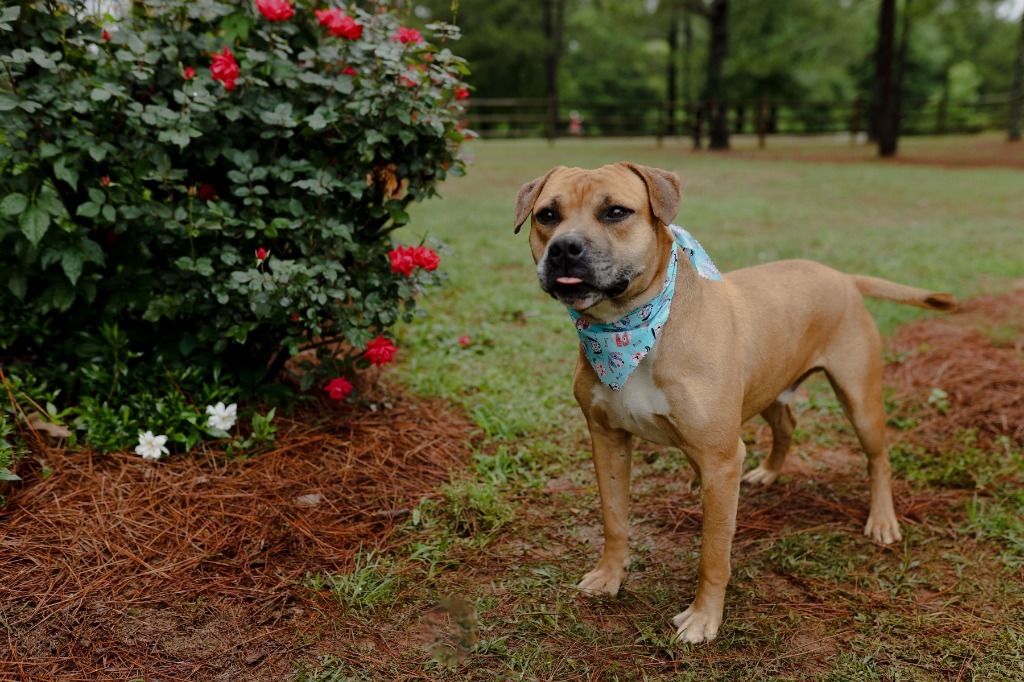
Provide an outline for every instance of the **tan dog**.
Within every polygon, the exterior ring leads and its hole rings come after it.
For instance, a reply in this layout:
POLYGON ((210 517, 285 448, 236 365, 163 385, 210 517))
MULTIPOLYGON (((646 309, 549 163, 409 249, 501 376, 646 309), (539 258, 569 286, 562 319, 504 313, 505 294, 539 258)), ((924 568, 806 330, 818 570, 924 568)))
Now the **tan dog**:
MULTIPOLYGON (((585 575, 578 587, 587 592, 617 594, 628 564, 628 509, 632 436, 680 448, 700 477, 703 520, 699 577, 693 604, 673 619, 679 640, 696 643, 715 638, 722 620, 741 477, 747 483, 771 484, 778 475, 791 442, 796 419, 788 403, 796 387, 812 372, 825 371, 868 457, 871 503, 864 534, 885 545, 901 538, 892 498, 882 390, 882 342, 863 301, 863 295, 942 311, 956 308, 955 298, 875 278, 844 274, 808 260, 781 261, 731 272, 720 282, 703 279, 685 259, 680 259, 671 314, 650 351, 618 392, 602 384, 580 348, 573 390, 588 422, 603 514, 605 545, 596 569, 585 575), (772 427, 772 452, 760 466, 742 476, 745 448, 740 436, 741 423, 760 413, 772 427)), ((667 227, 676 216, 681 196, 680 180, 670 172, 621 162, 594 170, 558 167, 521 188, 515 206, 516 232, 532 212, 530 242, 542 288, 591 323, 608 324, 647 303, 660 293, 674 239, 667 227)))

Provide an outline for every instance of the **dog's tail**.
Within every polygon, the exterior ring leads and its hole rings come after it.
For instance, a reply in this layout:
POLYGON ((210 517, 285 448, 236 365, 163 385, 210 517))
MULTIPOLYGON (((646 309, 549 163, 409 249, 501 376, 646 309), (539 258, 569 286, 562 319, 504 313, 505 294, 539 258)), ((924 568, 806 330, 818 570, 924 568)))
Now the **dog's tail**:
POLYGON ((957 300, 952 294, 928 291, 879 278, 860 275, 851 275, 858 289, 864 296, 901 303, 932 310, 951 311, 957 309, 957 300))

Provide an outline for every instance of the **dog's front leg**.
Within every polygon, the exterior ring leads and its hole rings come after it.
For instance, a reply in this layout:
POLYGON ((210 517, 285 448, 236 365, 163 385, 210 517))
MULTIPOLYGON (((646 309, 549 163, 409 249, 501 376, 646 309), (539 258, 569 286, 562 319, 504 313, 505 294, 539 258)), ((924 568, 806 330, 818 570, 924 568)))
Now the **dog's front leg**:
POLYGON ((630 487, 632 436, 626 431, 603 427, 591 421, 589 425, 592 442, 593 459, 597 476, 604 527, 604 550, 596 568, 585 575, 577 587, 588 592, 615 595, 624 580, 629 558, 629 534, 628 511, 630 487))
POLYGON ((745 445, 739 439, 734 455, 719 452, 695 453, 693 460, 699 469, 703 514, 701 548, 696 595, 690 607, 671 620, 677 629, 676 638, 681 641, 697 643, 714 639, 723 619, 725 593, 730 573, 730 552, 735 529, 742 465, 745 455, 745 445))

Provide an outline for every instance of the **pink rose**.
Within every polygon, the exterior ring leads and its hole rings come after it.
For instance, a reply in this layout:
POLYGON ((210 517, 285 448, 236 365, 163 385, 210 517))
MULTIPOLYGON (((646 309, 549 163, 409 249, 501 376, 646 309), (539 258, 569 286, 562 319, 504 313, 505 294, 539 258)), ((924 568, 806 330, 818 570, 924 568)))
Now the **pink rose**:
POLYGON ((395 40, 404 44, 417 43, 421 42, 423 39, 421 33, 415 29, 401 27, 396 35, 392 36, 392 40, 395 40))
POLYGON ((222 82, 226 90, 230 91, 235 89, 239 71, 238 65, 228 47, 225 47, 222 53, 215 54, 210 68, 212 77, 214 80, 222 82))
POLYGON ((437 270, 436 269, 440 263, 440 258, 435 251, 424 246, 420 246, 413 249, 413 256, 415 264, 429 271, 437 270))
POLYGON ((388 252, 389 257, 391 262, 392 272, 400 273, 408 277, 418 264, 415 255, 415 248, 399 246, 395 249, 388 252))
POLYGON ((325 386, 324 390, 327 391, 331 399, 336 400, 341 400, 351 393, 354 388, 352 384, 342 377, 336 377, 325 386))
POLYGON ((264 17, 271 21, 281 21, 289 19, 294 15, 294 9, 290 3, 285 0, 256 0, 256 4, 257 8, 264 17))
POLYGON ((363 26, 357 23, 352 17, 345 15, 343 11, 339 9, 327 9, 323 10, 317 10, 314 12, 319 21, 319 25, 327 27, 330 34, 336 37, 342 37, 353 40, 360 38, 363 32, 363 26))
POLYGON ((367 349, 364 354, 371 363, 377 366, 382 366, 391 362, 398 347, 389 340, 379 335, 377 338, 367 344, 367 349))

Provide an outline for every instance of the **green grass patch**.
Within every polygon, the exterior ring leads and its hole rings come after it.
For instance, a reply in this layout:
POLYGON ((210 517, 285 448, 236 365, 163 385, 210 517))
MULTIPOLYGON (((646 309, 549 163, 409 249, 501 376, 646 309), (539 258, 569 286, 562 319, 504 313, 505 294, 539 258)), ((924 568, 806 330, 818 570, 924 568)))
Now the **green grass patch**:
MULTIPOLYGON (((618 598, 585 599, 572 588, 600 554, 601 522, 586 430, 571 389, 578 342, 565 309, 540 291, 525 234, 513 235, 512 203, 519 186, 557 165, 593 167, 623 159, 675 170, 687 185, 679 219, 725 271, 782 258, 810 258, 837 268, 968 296, 1009 289, 1020 276, 1024 239, 1020 170, 954 169, 874 163, 838 164, 751 160, 689 151, 679 142, 658 147, 648 140, 475 142, 466 149, 476 156, 466 175, 442 186, 443 200, 414 206, 412 224, 398 236, 403 243, 440 239, 450 285, 421 297, 419 319, 399 330, 399 380, 419 395, 445 398, 465 408, 486 435, 470 467, 414 510, 390 565, 366 565, 347 579, 370 586, 396 574, 401 584, 386 615, 371 604, 364 608, 368 624, 409 626, 446 595, 458 594, 476 606, 480 638, 463 663, 442 667, 425 652, 379 635, 381 654, 312 668, 321 676, 343 669, 347 679, 527 680, 865 680, 1016 679, 1023 675, 1024 600, 1020 588, 1022 498, 1011 494, 1024 466, 1013 449, 991 452, 963 433, 952 452, 927 454, 898 444, 892 448, 897 478, 911 482, 898 501, 901 512, 933 492, 941 501, 904 525, 904 542, 880 549, 860 535, 869 498, 863 470, 821 481, 784 480, 767 490, 743 489, 744 503, 783 514, 783 527, 747 534, 734 550, 734 571, 719 639, 704 647, 674 644, 668 620, 692 599, 696 576, 694 525, 666 509, 699 505, 699 493, 684 492, 682 458, 672 453, 635 468, 631 575, 618 598), (854 512, 787 516, 786 495, 803 487, 825 502, 854 512)), ((857 451, 856 439, 825 379, 808 382, 808 399, 796 405, 800 425, 791 458, 815 448, 857 451)), ((869 302, 884 336, 925 312, 891 303, 869 302)), ((901 411, 896 428, 913 429, 913 410, 901 411)))

